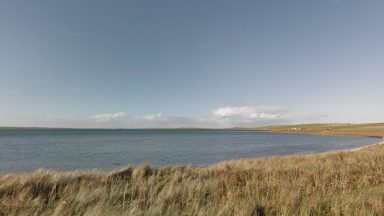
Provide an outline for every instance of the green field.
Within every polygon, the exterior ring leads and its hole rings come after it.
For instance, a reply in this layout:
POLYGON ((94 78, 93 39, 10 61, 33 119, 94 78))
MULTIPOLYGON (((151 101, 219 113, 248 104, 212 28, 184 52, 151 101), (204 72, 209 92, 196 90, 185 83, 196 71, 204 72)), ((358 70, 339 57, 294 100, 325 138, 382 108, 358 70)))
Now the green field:
POLYGON ((240 129, 253 130, 262 130, 275 132, 290 133, 300 133, 309 134, 324 135, 359 136, 380 137, 384 137, 384 123, 374 123, 370 124, 311 124, 293 125, 271 126, 251 128, 242 128, 240 129))
MULTIPOLYGON (((0 176, 0 215, 144 215, 384 215, 384 145, 376 145, 356 151, 350 151, 281 157, 271 157, 246 160, 229 161, 206 167, 184 167, 176 166, 157 168, 146 165, 107 172, 92 171, 88 172, 60 172, 41 170, 27 174, 8 174, 0 176)), ((280 132, 291 132, 330 135, 348 135, 383 136, 384 124, 351 125, 347 124, 330 125, 320 124, 279 126, 259 128, 258 129, 280 132)))

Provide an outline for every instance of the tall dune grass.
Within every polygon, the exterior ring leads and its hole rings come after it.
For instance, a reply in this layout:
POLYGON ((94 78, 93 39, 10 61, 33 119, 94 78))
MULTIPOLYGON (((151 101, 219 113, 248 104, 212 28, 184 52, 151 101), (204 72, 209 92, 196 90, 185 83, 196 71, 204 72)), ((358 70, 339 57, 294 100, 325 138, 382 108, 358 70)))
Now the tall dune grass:
POLYGON ((39 170, 31 174, 9 174, 0 176, 0 215, 55 215, 59 216, 72 215, 296 215, 384 215, 384 145, 379 145, 357 151, 282 157, 274 157, 224 162, 207 167, 185 167, 175 166, 160 168, 143 165, 136 168, 126 168, 110 172, 59 172, 47 170, 39 170))

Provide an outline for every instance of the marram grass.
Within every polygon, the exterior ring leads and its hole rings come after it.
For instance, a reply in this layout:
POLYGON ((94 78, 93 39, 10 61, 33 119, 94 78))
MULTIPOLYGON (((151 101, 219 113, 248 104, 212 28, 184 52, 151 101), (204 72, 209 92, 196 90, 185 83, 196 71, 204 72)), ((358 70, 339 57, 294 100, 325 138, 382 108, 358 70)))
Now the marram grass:
POLYGON ((225 162, 206 167, 186 167, 174 166, 162 168, 156 168, 146 165, 109 172, 59 172, 47 170, 39 170, 31 174, 8 174, 0 176, 0 215, 55 215, 59 216, 72 215, 200 215, 359 215, 384 215, 384 145, 377 145, 357 151, 282 157, 273 157, 225 162))

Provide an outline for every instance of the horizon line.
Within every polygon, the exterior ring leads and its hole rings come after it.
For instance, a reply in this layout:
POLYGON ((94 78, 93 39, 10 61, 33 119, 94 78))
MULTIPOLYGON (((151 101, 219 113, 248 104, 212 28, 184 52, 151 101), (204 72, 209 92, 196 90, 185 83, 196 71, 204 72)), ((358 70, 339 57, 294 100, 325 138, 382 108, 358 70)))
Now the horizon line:
POLYGON ((90 129, 95 130, 221 130, 240 129, 244 130, 245 129, 251 129, 256 130, 254 129, 260 128, 282 126, 286 126, 309 125, 367 125, 384 124, 384 122, 374 122, 356 123, 340 122, 338 123, 334 122, 324 123, 320 123, 315 123, 293 124, 284 124, 268 125, 264 125, 244 127, 224 127, 220 128, 200 127, 170 127, 158 128, 154 127, 138 128, 124 128, 120 127, 112 128, 104 127, 106 128, 88 127, 56 127, 34 126, 0 126, 0 129, 63 129, 84 130, 90 129))

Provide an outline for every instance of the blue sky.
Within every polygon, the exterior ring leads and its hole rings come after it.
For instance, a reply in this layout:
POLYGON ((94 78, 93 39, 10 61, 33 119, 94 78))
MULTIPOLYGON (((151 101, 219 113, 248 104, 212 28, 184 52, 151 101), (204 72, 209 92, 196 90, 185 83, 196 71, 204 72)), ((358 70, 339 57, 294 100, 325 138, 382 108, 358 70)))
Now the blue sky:
POLYGON ((0 125, 67 127, 224 127, 290 123, 325 122, 384 122, 384 39, 384 0, 333 0, 311 1, 306 0, 200 1, 167 0, 159 1, 136 0, 128 1, 72 1, 26 1, 4 0, 0 7, 0 125))

